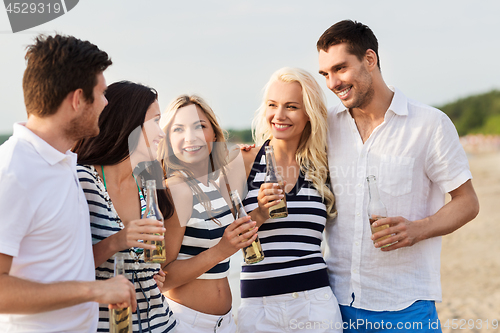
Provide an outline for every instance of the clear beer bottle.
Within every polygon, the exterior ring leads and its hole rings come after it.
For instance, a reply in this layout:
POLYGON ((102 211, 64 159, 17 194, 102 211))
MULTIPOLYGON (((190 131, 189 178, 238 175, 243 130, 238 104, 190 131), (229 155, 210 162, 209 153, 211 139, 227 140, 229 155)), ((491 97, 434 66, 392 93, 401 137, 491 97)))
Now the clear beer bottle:
MULTIPOLYGON (((155 180, 146 180, 146 193, 147 199, 146 210, 143 215, 143 218, 149 218, 157 220, 163 222, 164 220, 163 216, 158 206, 157 198, 156 185, 155 180)), ((152 241, 144 241, 145 244, 155 245, 157 247, 153 250, 147 249, 144 250, 144 260, 147 262, 161 263, 165 262, 166 258, 165 245, 165 241, 163 238, 162 240, 152 241)), ((155 235, 161 235, 160 233, 155 235)))
MULTIPOLYGON (((254 242, 248 246, 242 249, 244 257, 245 263, 250 264, 256 263, 261 261, 264 259, 264 255, 258 235, 254 242)), ((235 210, 235 218, 237 219, 243 217, 248 216, 245 210, 240 197, 238 191, 235 190, 230 192, 231 201, 235 210)))
MULTIPOLYGON (((112 333, 132 333, 132 313, 130 305, 129 307, 120 309, 114 309, 110 310, 110 314, 109 323, 110 327, 109 332, 112 333)), ((124 255, 121 253, 116 253, 114 260, 114 276, 125 275, 124 260, 124 255)))
POLYGON ((266 170, 265 183, 277 183, 282 191, 284 196, 281 201, 277 204, 269 208, 269 215, 271 219, 283 218, 288 216, 288 212, 286 202, 286 195, 284 187, 284 183, 282 178, 277 169, 276 164, 276 160, 274 155, 274 151, 272 146, 265 146, 266 160, 266 170))
MULTIPOLYGON (((371 226, 377 220, 387 217, 387 211, 386 207, 382 201, 381 201, 377 185, 377 181, 375 175, 370 175, 367 179, 369 191, 368 217, 370 222, 371 232, 373 234, 379 231, 389 228, 389 225, 384 225, 376 227, 371 226)), ((381 241, 390 237, 392 235, 388 235, 372 241, 375 243, 381 241)), ((388 244, 381 247, 383 248, 389 246, 393 244, 388 244)))

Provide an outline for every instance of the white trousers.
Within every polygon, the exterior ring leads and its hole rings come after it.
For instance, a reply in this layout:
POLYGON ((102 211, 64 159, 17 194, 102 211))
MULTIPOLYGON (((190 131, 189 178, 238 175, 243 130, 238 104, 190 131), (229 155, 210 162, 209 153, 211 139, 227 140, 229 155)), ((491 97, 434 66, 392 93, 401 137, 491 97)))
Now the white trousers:
POLYGON ((236 333, 236 325, 232 317, 232 313, 231 309, 227 314, 221 316, 202 313, 187 307, 172 300, 167 298, 169 306, 178 322, 175 331, 181 333, 185 332, 192 333, 236 333))
POLYGON ((297 292, 281 295, 265 297, 261 297, 243 298, 240 306, 238 310, 237 323, 239 333, 251 333, 262 332, 277 333, 286 332, 337 333, 342 332, 342 320, 338 303, 329 286, 302 292, 297 292))

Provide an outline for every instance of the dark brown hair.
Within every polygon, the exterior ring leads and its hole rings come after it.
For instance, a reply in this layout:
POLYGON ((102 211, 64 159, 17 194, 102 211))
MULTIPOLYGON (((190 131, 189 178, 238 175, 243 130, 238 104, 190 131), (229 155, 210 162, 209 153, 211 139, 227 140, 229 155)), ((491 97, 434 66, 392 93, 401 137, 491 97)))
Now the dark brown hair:
POLYGON ((374 51, 377 56, 377 65, 380 70, 380 61, 378 51, 378 41, 371 29, 362 23, 350 20, 343 20, 333 25, 324 32, 317 42, 317 50, 327 52, 330 46, 345 43, 348 45, 347 51, 356 56, 361 61, 365 55, 367 50, 370 49, 374 51))
POLYGON ((23 85, 24 97, 27 113, 42 117, 54 114, 69 93, 78 89, 82 89, 84 98, 90 103, 94 102, 93 89, 97 84, 97 75, 105 70, 112 62, 107 53, 101 50, 95 45, 87 41, 83 41, 74 37, 57 35, 53 36, 38 35, 35 40, 34 44, 28 46, 26 56, 27 66, 23 78, 23 85))

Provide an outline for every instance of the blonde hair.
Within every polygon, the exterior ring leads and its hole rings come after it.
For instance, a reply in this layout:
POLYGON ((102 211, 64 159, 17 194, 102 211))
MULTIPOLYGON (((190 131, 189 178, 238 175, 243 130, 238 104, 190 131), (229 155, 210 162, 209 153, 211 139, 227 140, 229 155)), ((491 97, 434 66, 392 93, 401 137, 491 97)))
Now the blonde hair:
POLYGON ((327 111, 324 94, 317 82, 307 71, 301 69, 285 67, 280 69, 273 73, 270 79, 264 88, 264 94, 262 103, 256 112, 252 124, 253 138, 258 145, 262 145, 265 141, 272 138, 271 129, 266 119, 265 115, 270 87, 275 82, 280 81, 286 83, 290 83, 297 82, 302 87, 302 96, 305 112, 310 119, 303 131, 299 143, 295 156, 297 162, 301 170, 307 177, 311 179, 314 186, 318 191, 326 205, 327 213, 329 218, 334 218, 337 214, 335 207, 335 198, 329 186, 329 177, 327 153, 327 111))
POLYGON ((170 131, 172 123, 179 109, 191 105, 198 106, 208 119, 215 134, 216 142, 213 147, 209 156, 209 164, 207 172, 209 181, 218 179, 227 162, 227 149, 225 135, 217 120, 216 115, 204 99, 196 95, 181 95, 171 102, 164 114, 166 121, 164 129, 166 136, 159 144, 157 152, 158 160, 162 166, 165 178, 173 175, 181 177, 190 187, 199 201, 204 207, 210 217, 214 222, 219 223, 213 216, 219 213, 212 210, 210 198, 203 192, 197 183, 193 174, 175 155, 170 144, 170 131))

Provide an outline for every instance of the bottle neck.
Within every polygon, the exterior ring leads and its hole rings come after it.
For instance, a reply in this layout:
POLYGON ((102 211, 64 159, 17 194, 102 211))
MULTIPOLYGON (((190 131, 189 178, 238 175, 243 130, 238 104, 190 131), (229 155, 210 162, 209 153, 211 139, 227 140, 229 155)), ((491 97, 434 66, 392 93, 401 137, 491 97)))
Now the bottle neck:
POLYGON ((146 193, 148 202, 148 206, 152 204, 155 204, 158 199, 156 196, 156 186, 150 186, 146 187, 146 193))
POLYGON ((368 179, 369 195, 371 201, 379 201, 380 199, 376 180, 374 178, 372 179, 368 179))
POLYGON ((231 191, 231 193, 230 195, 236 215, 236 218, 240 218, 246 216, 247 216, 247 214, 245 210, 241 199, 239 195, 238 191, 234 190, 236 191, 231 191))
POLYGON ((115 257, 114 272, 114 276, 123 275, 125 274, 124 263, 124 258, 120 257, 115 257))
POLYGON ((276 160, 274 155, 274 151, 270 150, 266 151, 266 165, 267 175, 269 175, 276 176, 277 172, 276 167, 276 160))

